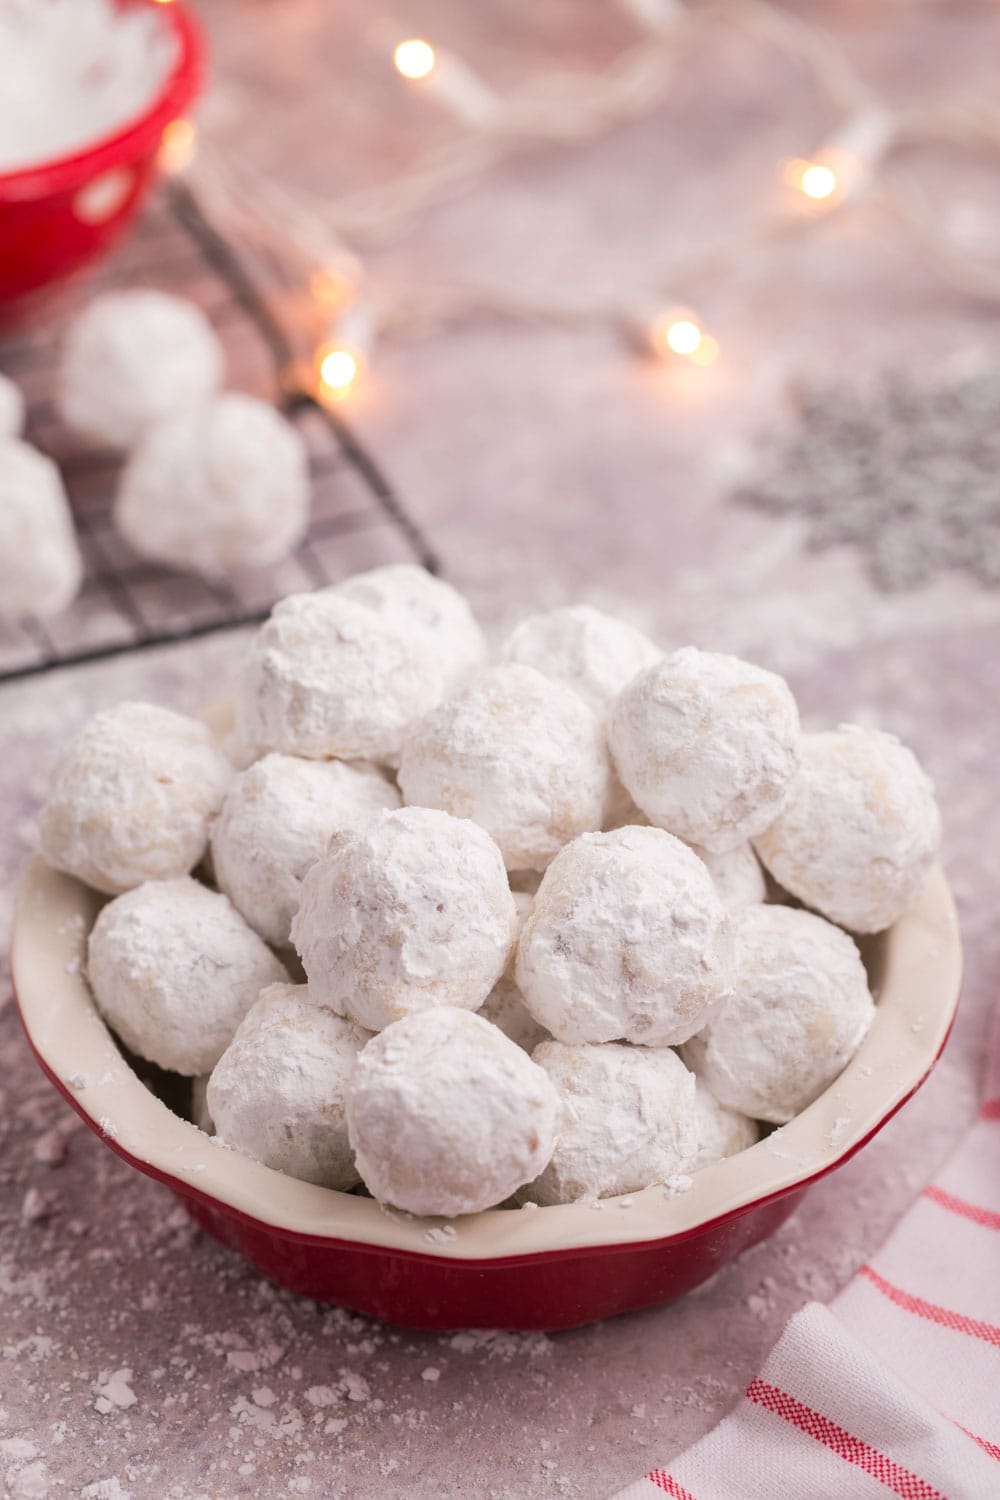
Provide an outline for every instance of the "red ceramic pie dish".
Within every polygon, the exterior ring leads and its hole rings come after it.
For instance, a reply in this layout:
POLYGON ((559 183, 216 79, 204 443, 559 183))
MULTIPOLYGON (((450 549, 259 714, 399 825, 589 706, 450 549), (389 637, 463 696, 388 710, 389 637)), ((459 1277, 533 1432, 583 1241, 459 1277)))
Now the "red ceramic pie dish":
POLYGON ((836 1169, 878 1131, 923 1082, 944 1046, 957 1006, 961 973, 961 947, 955 911, 944 876, 936 869, 915 908, 867 948, 866 959, 877 1003, 877 1018, 857 1055, 834 1084, 797 1118, 747 1151, 698 1172, 689 1191, 672 1195, 659 1185, 627 1198, 530 1210, 493 1210, 447 1223, 384 1211, 371 1199, 298 1182, 219 1145, 161 1101, 129 1066, 94 1006, 83 972, 86 938, 103 898, 36 859, 25 872, 19 893, 12 954, 14 981, 22 1023, 42 1068, 89 1126, 122 1158, 171 1189, 203 1228, 243 1254, 270 1278, 295 1292, 414 1328, 559 1329, 660 1302, 689 1290, 781 1224, 813 1181, 836 1169))
POLYGON ((146 5, 174 35, 175 56, 164 82, 140 116, 77 153, 11 173, 0 173, 0 323, 19 320, 29 314, 43 293, 110 249, 133 219, 154 178, 165 130, 187 112, 202 87, 205 56, 201 32, 191 12, 178 0, 118 0, 122 6, 146 5))

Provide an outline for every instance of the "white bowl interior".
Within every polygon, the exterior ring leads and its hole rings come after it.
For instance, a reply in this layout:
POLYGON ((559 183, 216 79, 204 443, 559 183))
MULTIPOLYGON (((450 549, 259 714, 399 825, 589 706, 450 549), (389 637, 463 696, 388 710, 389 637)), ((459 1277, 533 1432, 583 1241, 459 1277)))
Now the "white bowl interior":
POLYGON ((80 1108, 120 1147, 136 1159, 264 1223, 295 1232, 461 1260, 502 1258, 604 1245, 643 1242, 684 1233, 815 1177, 852 1152, 923 1079, 943 1046, 957 1005, 961 974, 961 948, 955 909, 943 872, 935 868, 918 903, 889 932, 865 947, 878 1004, 876 1019, 862 1047, 837 1081, 803 1113, 750 1149, 698 1172, 689 1191, 672 1194, 658 1185, 625 1199, 524 1210, 492 1210, 452 1221, 420 1219, 380 1208, 373 1200, 299 1182, 221 1146, 163 1104, 129 1067, 95 1008, 84 974, 87 936, 103 898, 36 858, 26 867, 19 890, 12 955, 14 980, 24 1024, 33 1046, 53 1074, 72 1090, 80 1108))

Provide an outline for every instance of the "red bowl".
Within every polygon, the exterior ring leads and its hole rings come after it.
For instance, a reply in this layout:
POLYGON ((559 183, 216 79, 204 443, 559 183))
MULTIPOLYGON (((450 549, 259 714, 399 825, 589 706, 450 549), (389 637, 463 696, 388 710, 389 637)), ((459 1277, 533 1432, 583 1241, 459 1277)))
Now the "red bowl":
POLYGON ((192 14, 177 0, 120 0, 123 6, 140 4, 156 10, 176 39, 177 57, 161 89, 140 117, 76 154, 0 176, 0 322, 19 321, 31 313, 43 294, 110 249, 133 219, 152 182, 165 129, 185 114, 202 87, 205 55, 202 33, 192 14))
POLYGON ((293 1291, 409 1327, 559 1329, 652 1304, 685 1292, 772 1231, 788 1216, 809 1184, 837 1168, 878 1131, 924 1080, 944 1046, 959 998, 961 947, 953 903, 942 872, 935 870, 918 905, 865 951, 877 1006, 876 1020, 856 1057, 817 1102, 754 1147, 696 1173, 689 1191, 671 1196, 659 1185, 625 1198, 528 1210, 493 1210, 447 1223, 383 1211, 373 1200, 296 1181, 221 1146, 166 1106, 133 1072, 98 1015, 82 972, 87 935, 103 898, 36 859, 25 872, 19 892, 12 955, 15 990, 25 1032, 45 1072, 90 1127, 125 1161, 171 1188, 200 1226, 247 1257, 270 1278, 293 1291))

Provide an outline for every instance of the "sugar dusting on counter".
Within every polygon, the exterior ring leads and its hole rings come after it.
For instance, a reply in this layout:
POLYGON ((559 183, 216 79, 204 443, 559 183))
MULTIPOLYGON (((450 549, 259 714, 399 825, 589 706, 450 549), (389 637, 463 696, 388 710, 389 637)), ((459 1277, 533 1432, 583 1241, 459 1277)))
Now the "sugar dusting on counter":
POLYGON ((175 57, 175 43, 155 8, 132 8, 121 14, 110 0, 0 0, 0 172, 13 172, 80 151, 136 118, 159 90, 175 57))

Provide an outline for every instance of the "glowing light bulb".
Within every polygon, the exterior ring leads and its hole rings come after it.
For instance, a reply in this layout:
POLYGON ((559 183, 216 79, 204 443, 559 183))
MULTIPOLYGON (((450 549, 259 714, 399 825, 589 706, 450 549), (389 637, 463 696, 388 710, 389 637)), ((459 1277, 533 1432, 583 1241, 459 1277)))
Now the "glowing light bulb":
POLYGON ((807 196, 815 200, 821 200, 829 197, 835 192, 837 185, 837 178, 833 169, 823 164, 815 163, 806 167, 802 174, 800 183, 801 191, 807 196))
POLYGON ((319 364, 320 381, 327 390, 338 397, 347 393, 355 382, 359 373, 359 361, 357 355, 347 348, 338 347, 329 349, 322 354, 319 364))
POLYGON ((396 46, 393 56, 394 65, 399 73, 408 79, 417 80, 427 77, 435 67, 436 59, 433 47, 424 40, 413 38, 401 42, 396 46))
POLYGON ((717 340, 703 329, 694 314, 683 308, 674 307, 661 312, 650 321, 635 324, 635 331, 641 347, 663 358, 677 357, 701 366, 709 365, 716 360, 720 352, 717 340))
MULTIPOLYGON (((179 118, 168 123, 163 130, 157 159, 161 169, 169 174, 179 173, 188 165, 194 154, 196 142, 196 128, 191 121, 179 118)), ((161 0, 161 3, 169 3, 169 0, 161 0)))
POLYGON ((819 202, 828 199, 836 193, 840 185, 837 173, 830 165, 817 161, 795 160, 787 163, 784 174, 786 182, 811 200, 819 202))
POLYGON ((663 336, 667 349, 680 356, 693 356, 701 345, 703 338, 702 331, 695 322, 686 318, 680 318, 668 323, 663 336))

